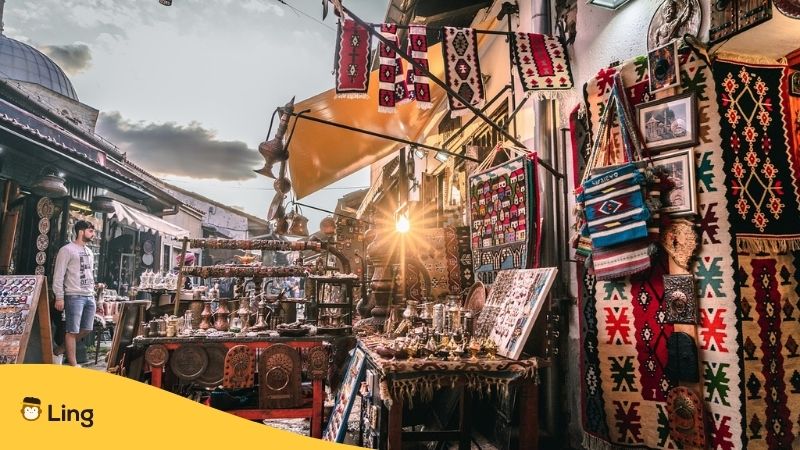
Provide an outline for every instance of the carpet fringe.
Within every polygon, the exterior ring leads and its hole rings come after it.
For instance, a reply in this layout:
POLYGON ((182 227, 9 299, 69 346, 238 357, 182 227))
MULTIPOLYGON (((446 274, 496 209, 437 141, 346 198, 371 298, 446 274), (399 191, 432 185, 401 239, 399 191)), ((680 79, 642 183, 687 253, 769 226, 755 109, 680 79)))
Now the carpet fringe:
POLYGON ((716 59, 720 59, 726 61, 745 64, 772 65, 779 66, 788 64, 786 58, 775 59, 759 55, 747 55, 724 51, 718 51, 712 56, 716 59))
POLYGON ((759 253, 778 254, 784 254, 790 251, 796 251, 800 250, 800 237, 790 238, 763 238, 737 237, 737 251, 740 253, 755 254, 759 253))
POLYGON ((339 99, 368 99, 369 97, 370 96, 366 93, 336 93, 334 98, 338 100, 339 99))

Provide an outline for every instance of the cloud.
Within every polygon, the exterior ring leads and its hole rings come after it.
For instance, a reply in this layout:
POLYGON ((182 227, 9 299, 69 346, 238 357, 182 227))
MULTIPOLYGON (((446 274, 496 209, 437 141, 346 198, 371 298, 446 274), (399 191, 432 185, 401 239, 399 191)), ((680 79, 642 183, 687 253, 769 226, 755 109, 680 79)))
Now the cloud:
POLYGON ((126 153, 132 162, 156 174, 189 177, 197 179, 215 179, 223 181, 240 181, 255 178, 253 170, 263 166, 263 159, 256 150, 248 148, 247 144, 241 141, 223 141, 218 139, 215 131, 204 128, 197 122, 181 125, 174 122, 158 123, 135 122, 125 119, 119 112, 101 113, 96 130, 126 153))
POLYGON ((51 58, 67 73, 73 75, 81 72, 90 67, 92 58, 90 48, 85 44, 77 44, 57 45, 49 45, 39 46, 40 50, 51 58))

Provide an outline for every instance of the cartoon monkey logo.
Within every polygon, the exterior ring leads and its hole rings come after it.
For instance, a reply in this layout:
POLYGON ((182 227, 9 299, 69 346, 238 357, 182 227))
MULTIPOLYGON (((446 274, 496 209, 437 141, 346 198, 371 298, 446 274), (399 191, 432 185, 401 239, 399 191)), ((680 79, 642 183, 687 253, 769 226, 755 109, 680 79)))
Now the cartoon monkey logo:
POLYGON ((40 399, 33 397, 25 397, 23 400, 23 405, 21 411, 23 418, 29 421, 33 421, 37 420, 40 416, 41 412, 41 403, 40 399))

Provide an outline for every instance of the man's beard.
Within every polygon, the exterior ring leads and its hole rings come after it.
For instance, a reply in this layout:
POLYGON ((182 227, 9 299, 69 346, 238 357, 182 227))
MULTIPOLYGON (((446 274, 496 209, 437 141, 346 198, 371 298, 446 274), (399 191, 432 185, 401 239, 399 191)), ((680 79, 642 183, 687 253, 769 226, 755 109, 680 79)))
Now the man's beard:
POLYGON ((85 244, 91 243, 94 239, 95 238, 89 238, 84 235, 85 236, 81 236, 81 239, 80 237, 82 243, 85 244))

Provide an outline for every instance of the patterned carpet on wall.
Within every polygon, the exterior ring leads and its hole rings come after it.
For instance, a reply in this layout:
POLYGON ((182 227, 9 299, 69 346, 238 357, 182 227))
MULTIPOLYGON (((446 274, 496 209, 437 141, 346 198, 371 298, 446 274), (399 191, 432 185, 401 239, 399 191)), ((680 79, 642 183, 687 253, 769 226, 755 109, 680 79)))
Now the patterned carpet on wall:
POLYGON ((800 357, 798 350, 800 335, 800 303, 798 299, 798 259, 788 249, 798 249, 798 193, 795 173, 799 167, 792 147, 786 67, 782 66, 766 66, 718 60, 713 65, 718 92, 721 130, 732 238, 740 250, 734 264, 740 309, 743 375, 744 429, 749 449, 784 449, 800 447, 800 357))
POLYGON ((749 253, 763 251, 774 253, 800 249, 800 229, 797 225, 797 213, 800 209, 800 193, 794 171, 800 165, 790 144, 791 129, 789 125, 788 72, 786 66, 750 65, 717 59, 713 67, 718 93, 722 143, 731 226, 737 242, 738 250, 749 253))
MULTIPOLYGON (((444 228, 432 228, 415 231, 408 245, 407 254, 417 255, 431 278, 431 291, 427 294, 434 299, 442 298, 450 294, 459 294, 462 288, 460 283, 458 255, 458 242, 456 238, 455 229, 451 227, 444 228)), ((409 266, 406 275, 406 282, 408 284, 409 296, 412 300, 422 301, 423 278, 415 267, 409 266)))
MULTIPOLYGON (((585 276, 581 304, 582 358, 585 447, 590 448, 677 448, 670 437, 665 398, 670 386, 663 373, 666 362, 666 340, 672 331, 672 326, 664 322, 663 286, 661 277, 666 271, 666 260, 656 261, 651 272, 637 278, 608 282, 597 282, 590 276, 585 276)), ((699 299, 698 341, 702 392, 698 393, 704 401, 708 434, 708 448, 731 449, 743 448, 738 332, 736 324, 736 306, 733 278, 731 237, 729 230, 715 86, 710 68, 692 53, 681 53, 681 92, 696 92, 700 119, 700 144, 695 149, 699 214, 697 222, 702 243, 694 269, 699 299)), ((596 78, 588 83, 585 92, 591 129, 596 130, 613 74, 620 70, 633 105, 646 99, 646 60, 640 58, 600 72, 596 78)))

